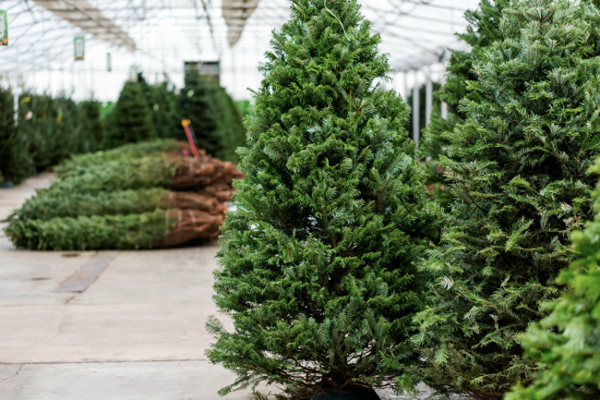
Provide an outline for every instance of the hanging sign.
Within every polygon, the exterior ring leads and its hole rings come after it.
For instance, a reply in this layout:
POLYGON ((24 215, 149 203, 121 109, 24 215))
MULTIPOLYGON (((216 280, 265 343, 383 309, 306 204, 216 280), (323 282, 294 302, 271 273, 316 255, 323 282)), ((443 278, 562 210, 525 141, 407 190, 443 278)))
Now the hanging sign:
POLYGON ((8 46, 8 30, 7 15, 7 11, 5 10, 0 10, 0 45, 3 46, 8 46))
POLYGON ((110 72, 112 71, 112 57, 110 52, 108 53, 107 54, 107 71, 110 72))
POLYGON ((75 61, 77 61, 84 60, 85 54, 85 38, 82 36, 78 36, 74 38, 74 57, 75 61))

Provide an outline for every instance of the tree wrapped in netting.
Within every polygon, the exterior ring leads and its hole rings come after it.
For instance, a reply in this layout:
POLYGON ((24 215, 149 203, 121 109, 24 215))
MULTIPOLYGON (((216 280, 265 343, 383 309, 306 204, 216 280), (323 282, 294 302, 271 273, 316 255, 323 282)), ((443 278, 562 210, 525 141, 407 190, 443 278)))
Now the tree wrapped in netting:
POLYGON ((369 23, 362 17, 357 1, 315 0, 294 0, 291 7, 291 20, 274 34, 267 62, 261 68, 264 78, 255 96, 257 104, 247 119, 249 147, 238 150, 245 178, 236 182, 235 210, 227 215, 219 257, 222 268, 215 273, 216 302, 221 311, 233 317, 234 330, 230 332, 214 317, 207 325, 217 340, 207 353, 211 361, 237 373, 237 380, 220 393, 266 382, 283 386, 286 392, 306 399, 321 391, 358 386, 375 387, 396 384, 412 388, 411 373, 422 362, 407 340, 415 331, 411 318, 422 308, 426 277, 416 272, 414 262, 438 231, 426 204, 422 172, 413 158, 415 147, 404 128, 408 109, 396 92, 383 90, 377 85, 389 71, 387 57, 378 54, 379 35, 371 36, 369 23))
POLYGON ((140 83, 133 81, 127 81, 124 86, 110 118, 110 125, 105 129, 103 145, 104 148, 111 148, 126 144, 144 141, 157 138, 156 130, 153 124, 151 112, 140 83))
POLYGON ((157 209, 167 210, 172 209, 179 209, 203 211, 215 215, 222 214, 227 208, 216 197, 190 192, 173 192, 163 188, 148 188, 150 189, 126 190, 94 193, 59 190, 52 190, 44 189, 38 190, 35 196, 27 200, 8 220, 13 220, 17 218, 21 220, 30 219, 46 220, 56 218, 102 215, 117 215, 138 214, 153 211, 157 209))
POLYGON ((73 171, 67 174, 63 178, 52 182, 49 189, 65 192, 96 193, 126 190, 148 189, 155 187, 170 188, 176 190, 203 190, 212 186, 224 184, 230 186, 233 180, 243 176, 232 163, 222 161, 206 156, 199 159, 160 154, 152 156, 111 161, 73 171))
POLYGON ((4 180, 8 180, 15 184, 20 183, 33 173, 33 161, 29 152, 29 145, 28 136, 21 131, 17 130, 14 118, 14 97, 12 91, 8 88, 0 86, 0 110, 4 110, 0 114, 0 182, 4 180))
MULTIPOLYGON (((520 385, 505 398, 509 400, 587 400, 600 399, 600 248, 599 244, 600 232, 600 214, 596 214, 595 220, 587 225, 583 232, 574 232, 572 238, 574 249, 580 257, 567 269, 562 271, 557 282, 567 286, 568 290, 561 298, 543 306, 551 314, 539 323, 533 326, 520 338, 528 356, 538 362, 541 371, 536 374, 532 385, 526 388, 520 385)), ((600 190, 597 189, 595 195, 596 200, 595 207, 596 213, 600 212, 600 190)), ((593 171, 600 174, 600 163, 597 161, 593 171)))
POLYGON ((469 97, 476 101, 478 93, 466 89, 470 81, 476 81, 477 77, 472 68, 474 59, 479 52, 501 37, 501 32, 499 27, 503 10, 509 6, 512 0, 481 0, 478 9, 466 11, 464 16, 468 23, 466 32, 457 36, 468 45, 468 50, 452 50, 449 63, 445 75, 446 82, 442 88, 435 93, 438 101, 447 103, 448 109, 448 117, 444 118, 441 111, 441 107, 435 107, 432 113, 430 124, 422 132, 423 136, 420 142, 420 156, 426 162, 427 178, 428 183, 435 191, 435 197, 442 206, 448 206, 451 201, 451 195, 446 189, 447 181, 444 171, 439 162, 441 156, 448 156, 449 144, 448 136, 452 134, 454 127, 465 120, 466 112, 460 105, 462 99, 469 97))
POLYGON ((177 246, 194 240, 209 241, 216 239, 223 221, 223 215, 215 215, 195 210, 159 210, 138 214, 116 215, 103 215, 57 218, 46 220, 37 219, 13 220, 5 230, 6 235, 17 247, 35 250, 67 250, 71 251, 135 249, 146 249, 177 246))
POLYGON ((143 157, 160 153, 166 153, 181 154, 184 149, 190 149, 187 143, 170 139, 158 139, 148 141, 128 144, 113 149, 87 154, 76 155, 64 161, 53 170, 63 177, 70 174, 78 174, 80 170, 84 170, 91 167, 111 161, 116 161, 138 159, 143 157))
POLYGON ((600 63, 593 56, 597 40, 589 23, 598 11, 587 5, 555 0, 535 0, 525 2, 513 1, 512 7, 503 11, 499 28, 502 39, 491 42, 472 55, 473 73, 478 79, 469 83, 462 105, 466 119, 448 136, 451 158, 442 158, 454 200, 445 222, 442 244, 432 252, 423 269, 434 276, 430 306, 418 316, 422 331, 414 339, 430 363, 424 373, 426 383, 443 393, 463 393, 478 399, 500 399, 518 379, 527 383, 536 365, 523 357, 518 334, 545 315, 539 304, 556 298, 561 290, 555 284, 557 273, 573 260, 574 254, 569 245, 569 235, 593 218, 591 195, 595 179, 587 171, 600 152, 600 63))
POLYGON ((84 142, 82 144, 81 149, 83 153, 88 153, 94 151, 99 150, 103 137, 103 124, 101 118, 101 103, 93 99, 82 101, 79 105, 81 112, 82 129, 84 142))

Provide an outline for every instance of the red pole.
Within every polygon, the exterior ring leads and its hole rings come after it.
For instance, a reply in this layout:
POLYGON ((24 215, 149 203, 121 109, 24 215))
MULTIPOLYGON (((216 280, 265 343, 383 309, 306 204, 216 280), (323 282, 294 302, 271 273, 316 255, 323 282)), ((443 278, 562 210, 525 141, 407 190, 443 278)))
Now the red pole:
POLYGON ((189 126, 191 124, 190 120, 185 120, 185 119, 181 122, 187 137, 188 141, 189 144, 192 150, 192 152, 195 158, 200 159, 199 154, 195 143, 193 139, 190 131, 189 126))

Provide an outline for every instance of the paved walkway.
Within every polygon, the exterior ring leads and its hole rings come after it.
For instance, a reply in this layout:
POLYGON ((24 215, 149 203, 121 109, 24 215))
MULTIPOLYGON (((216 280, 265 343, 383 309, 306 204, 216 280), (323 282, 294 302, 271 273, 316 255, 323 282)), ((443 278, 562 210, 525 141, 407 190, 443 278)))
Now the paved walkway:
MULTIPOLYGON (((232 374, 208 362, 204 353, 212 339, 205 329, 206 317, 218 313, 212 301, 212 272, 217 266, 214 257, 218 249, 217 245, 173 250, 123 252, 36 252, 16 250, 4 235, 0 232, 0 399, 12 400, 181 400, 218 399, 217 390, 235 379, 232 374)), ((48 186, 51 174, 43 174, 14 189, 0 189, 0 219, 4 219, 38 188, 48 186)), ((249 393, 237 393, 224 398, 235 400, 250 399, 249 393)))
MULTIPOLYGON (((218 313, 212 301, 212 271, 218 266, 214 258, 218 250, 218 245, 173 250, 104 252, 37 252, 16 250, 4 235, 0 223, 0 400, 216 400, 218 390, 234 381, 233 374, 208 362, 204 353, 213 338, 204 330, 207 317, 218 313)), ((46 187, 52 178, 51 174, 42 174, 15 188, 0 190, 0 220, 4 219, 38 188, 46 187)), ((223 399, 244 400, 251 398, 249 392, 237 392, 223 399)), ((388 393, 380 393, 384 400, 405 399, 388 393)))

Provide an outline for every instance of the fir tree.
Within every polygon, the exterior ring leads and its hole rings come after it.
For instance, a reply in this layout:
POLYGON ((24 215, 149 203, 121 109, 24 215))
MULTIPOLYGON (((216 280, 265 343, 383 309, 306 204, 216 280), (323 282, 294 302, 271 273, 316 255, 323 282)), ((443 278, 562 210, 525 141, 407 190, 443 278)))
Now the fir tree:
POLYGON ((0 121, 0 181, 5 180, 9 180, 16 184, 21 182, 32 174, 33 170, 33 161, 29 153, 29 143, 26 135, 16 129, 14 118, 14 99, 12 91, 7 88, 0 87, 0 121))
POLYGON ((466 32, 457 36, 468 46, 468 50, 453 50, 446 73, 446 82, 442 88, 435 93, 436 100, 448 104, 448 118, 443 118, 440 107, 434 108, 429 125, 422 132, 423 136, 420 142, 420 155, 426 164, 428 184, 435 189, 435 197, 439 203, 446 207, 452 200, 451 194, 446 190, 447 180, 439 162, 441 156, 448 156, 449 140, 448 135, 452 135, 454 127, 465 120, 465 112, 460 106, 460 101, 468 96, 477 101, 477 92, 467 90, 468 83, 478 79, 472 68, 474 59, 481 49, 488 47, 494 40, 502 38, 499 27, 502 11, 509 5, 511 0, 481 0, 477 10, 469 10, 464 14, 468 24, 466 32))
POLYGON ((557 297, 559 290, 555 284, 556 275, 572 261, 574 254, 569 247, 569 235, 593 217, 590 196, 595 180, 586 171, 599 153, 600 63, 592 56, 596 39, 590 35, 589 19, 597 10, 558 0, 513 1, 514 8, 504 10, 499 29, 502 38, 481 48, 472 58, 473 72, 478 79, 467 85, 468 92, 461 104, 466 120, 457 125, 452 135, 448 135, 451 159, 443 158, 443 165, 451 182, 450 192, 455 198, 445 223, 442 245, 432 253, 424 269, 435 276, 430 307, 420 314, 421 332, 415 339, 430 364, 425 373, 425 382, 442 392, 465 393, 477 399, 500 399, 516 380, 523 379, 526 385, 529 374, 535 367, 531 361, 523 358, 517 334, 545 315, 539 304, 557 297))
POLYGON ((200 146, 213 156, 228 160, 236 160, 235 149, 245 144, 245 133, 239 111, 226 91, 215 81, 200 77, 196 71, 190 71, 185 78, 186 85, 182 90, 180 96, 180 105, 181 119, 190 119, 200 146))
MULTIPOLYGON (((557 282, 568 286, 568 290, 559 300, 545 305, 545 309, 552 313, 539 324, 531 327, 522 339, 527 355, 538 362, 541 372, 536 374, 533 384, 527 388, 520 386, 507 396, 507 400, 589 400, 600 399, 600 248, 599 244, 600 232, 600 214, 596 214, 595 220, 587 225, 586 231, 573 233, 574 249, 581 257, 571 264, 570 268, 562 271, 557 282)), ((595 195, 596 200, 595 207, 596 213, 600 212, 600 190, 597 188, 595 195)), ((596 173, 600 173, 600 163, 596 162, 594 169, 596 173)))
POLYGON ((290 21, 274 34, 267 62, 259 68, 265 77, 255 95, 256 105, 247 119, 248 147, 238 150, 245 178, 237 182, 236 210, 227 216, 219 258, 223 267, 215 275, 215 300, 219 308, 233 318, 234 330, 230 333, 217 319, 211 319, 207 327, 218 339, 207 353, 211 361, 236 372, 238 379, 221 393, 264 382, 280 385, 299 398, 309 397, 318 391, 357 385, 378 387, 396 381, 405 388, 411 387, 410 374, 421 361, 407 340, 415 331, 411 319, 422 307, 426 276, 416 274, 414 262, 438 231, 427 209, 421 171, 412 157, 416 148, 405 130, 407 108, 395 91, 383 91, 377 85, 389 71, 387 57, 377 54, 380 37, 370 35, 370 24, 362 18, 357 0, 326 0, 293 0, 290 21))
POLYGON ((35 95, 33 92, 25 90, 19 97, 18 118, 18 127, 19 135, 26 137, 29 144, 30 154, 37 170, 42 170, 53 165, 55 160, 59 159, 62 152, 61 147, 64 143, 60 139, 58 133, 58 113, 55 100, 50 95, 35 95))
POLYGON ((152 121, 152 117, 148 103, 141 86, 138 82, 132 81, 128 81, 124 86, 110 118, 110 126, 105 130, 104 143, 104 148, 111 148, 130 143, 138 142, 153 139, 157 137, 156 131, 152 121))
POLYGON ((80 105, 82 117, 82 130, 84 133, 84 139, 85 141, 83 145, 84 152, 91 152, 99 150, 103 135, 103 125, 101 119, 101 103, 92 99, 90 100, 81 102, 80 105))

